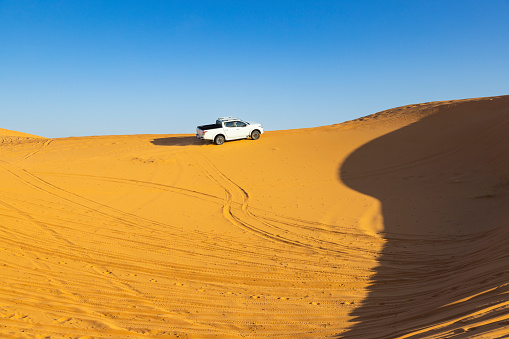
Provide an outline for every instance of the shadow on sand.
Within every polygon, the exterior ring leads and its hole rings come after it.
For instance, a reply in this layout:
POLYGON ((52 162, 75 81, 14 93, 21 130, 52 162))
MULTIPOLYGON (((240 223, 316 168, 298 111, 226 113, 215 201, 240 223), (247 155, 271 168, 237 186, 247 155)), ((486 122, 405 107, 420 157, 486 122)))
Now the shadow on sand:
POLYGON ((151 141, 152 144, 159 146, 188 146, 193 145, 200 146, 209 144, 210 142, 200 140, 195 137, 197 136, 175 136, 177 137, 158 138, 151 141))
POLYGON ((507 305, 509 287, 509 147, 509 96, 440 106, 437 112, 415 123, 365 144, 349 156, 340 169, 339 179, 353 189, 378 199, 381 203, 385 229, 381 234, 386 240, 366 298, 351 314, 354 318, 352 326, 337 338, 422 338, 426 337, 455 338, 466 338, 509 326, 509 309, 507 305))

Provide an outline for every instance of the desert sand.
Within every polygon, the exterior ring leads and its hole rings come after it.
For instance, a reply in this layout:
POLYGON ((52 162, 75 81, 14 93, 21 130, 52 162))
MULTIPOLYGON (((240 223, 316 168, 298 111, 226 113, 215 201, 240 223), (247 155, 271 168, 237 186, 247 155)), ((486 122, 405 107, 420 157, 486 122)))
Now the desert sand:
POLYGON ((396 108, 340 124, 316 128, 265 132, 259 141, 241 140, 217 146, 196 140, 195 135, 147 135, 103 136, 48 139, 0 129, 0 338, 346 338, 509 338, 509 96, 498 97, 423 103, 396 108))

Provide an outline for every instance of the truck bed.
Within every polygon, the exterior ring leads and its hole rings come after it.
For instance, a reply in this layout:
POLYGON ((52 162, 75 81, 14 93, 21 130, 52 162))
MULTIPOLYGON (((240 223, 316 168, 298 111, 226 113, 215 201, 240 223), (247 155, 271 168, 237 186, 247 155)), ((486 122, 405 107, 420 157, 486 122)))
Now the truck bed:
POLYGON ((216 124, 211 124, 207 125, 199 126, 197 127, 203 131, 217 128, 221 128, 223 126, 216 124))

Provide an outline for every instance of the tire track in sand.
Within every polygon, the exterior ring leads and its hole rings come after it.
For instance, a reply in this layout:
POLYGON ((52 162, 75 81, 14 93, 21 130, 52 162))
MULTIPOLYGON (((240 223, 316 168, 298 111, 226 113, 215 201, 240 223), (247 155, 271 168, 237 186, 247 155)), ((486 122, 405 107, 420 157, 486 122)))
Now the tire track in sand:
MULTIPOLYGON (((300 219, 279 216, 265 217, 259 217, 250 211, 248 192, 217 168, 215 164, 202 153, 199 158, 191 154, 206 176, 219 185, 225 193, 223 208, 223 216, 234 225, 266 239, 315 252, 333 253, 348 257, 354 257, 361 259, 366 257, 372 258, 376 251, 367 250, 368 246, 349 246, 350 244, 363 242, 368 243, 379 240, 378 238, 358 232, 337 232, 338 235, 351 237, 352 242, 345 242, 343 238, 337 241, 330 241, 321 239, 305 234, 302 230, 307 229, 314 232, 324 232, 324 227, 318 227, 316 222, 310 223, 300 219)), ((329 230, 325 232, 330 234, 329 230)))
POLYGON ((17 163, 18 163, 27 159, 42 151, 44 149, 48 147, 53 140, 54 139, 50 139, 46 141, 45 141, 41 147, 40 148, 33 151, 24 156, 23 158, 16 162, 17 163))

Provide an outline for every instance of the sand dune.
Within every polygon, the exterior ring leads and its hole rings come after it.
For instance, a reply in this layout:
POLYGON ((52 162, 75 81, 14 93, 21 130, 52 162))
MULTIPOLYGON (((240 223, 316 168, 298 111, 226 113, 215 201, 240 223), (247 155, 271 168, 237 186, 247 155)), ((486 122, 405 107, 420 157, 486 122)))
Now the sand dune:
POLYGON ((33 141, 33 139, 46 139, 41 137, 25 133, 9 130, 0 128, 0 144, 14 143, 18 144, 23 141, 33 141))
POLYGON ((259 141, 243 140, 217 146, 197 141, 193 135, 142 135, 41 139, 0 129, 0 136, 9 136, 0 145, 0 246, 0 336, 7 338, 229 338, 248 337, 271 338, 509 338, 509 257, 509 96, 498 97, 427 103, 396 108, 342 124, 310 129, 266 132, 259 141))

